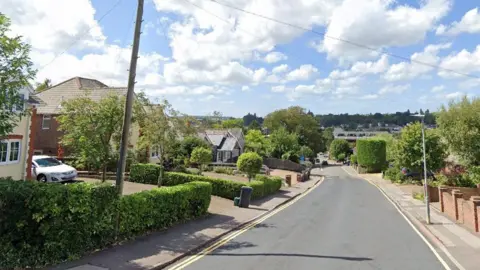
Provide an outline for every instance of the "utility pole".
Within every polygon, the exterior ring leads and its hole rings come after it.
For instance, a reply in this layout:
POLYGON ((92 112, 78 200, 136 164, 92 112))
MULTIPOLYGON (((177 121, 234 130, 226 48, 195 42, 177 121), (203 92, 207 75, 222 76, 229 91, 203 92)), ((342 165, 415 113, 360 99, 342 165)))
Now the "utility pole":
POLYGON ((124 118, 122 136, 121 138, 120 155, 117 166, 116 179, 116 185, 119 195, 121 195, 123 191, 124 173, 126 165, 126 159, 128 147, 130 126, 131 126, 132 108, 134 96, 134 90, 136 73, 136 69, 139 49, 140 41, 142 18, 143 16, 144 0, 138 0, 137 12, 133 44, 129 73, 127 95, 125 107, 125 114, 124 118))
POLYGON ((429 198, 428 181, 427 174, 426 155, 425 135, 425 125, 424 121, 425 117, 424 115, 422 118, 422 133, 423 153, 424 175, 424 189, 426 209, 426 223, 428 224, 432 223, 430 221, 430 207, 429 198))

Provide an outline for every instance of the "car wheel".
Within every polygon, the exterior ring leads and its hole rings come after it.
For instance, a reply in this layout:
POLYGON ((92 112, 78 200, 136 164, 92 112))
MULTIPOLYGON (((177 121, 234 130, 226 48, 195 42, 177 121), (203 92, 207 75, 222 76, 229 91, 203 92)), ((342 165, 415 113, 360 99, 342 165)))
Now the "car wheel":
POLYGON ((47 179, 45 175, 42 174, 37 177, 37 181, 42 182, 47 182, 47 179))

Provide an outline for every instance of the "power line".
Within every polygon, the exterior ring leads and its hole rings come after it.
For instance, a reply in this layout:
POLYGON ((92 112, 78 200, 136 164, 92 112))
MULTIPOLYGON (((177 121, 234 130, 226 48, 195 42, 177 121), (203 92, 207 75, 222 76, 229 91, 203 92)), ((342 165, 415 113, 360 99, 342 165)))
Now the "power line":
POLYGON ((218 2, 217 0, 208 0, 222 6, 226 7, 248 14, 281 24, 286 25, 290 27, 306 31, 331 39, 349 44, 357 47, 369 50, 392 57, 393 57, 414 63, 446 71, 460 75, 472 78, 480 78, 479 76, 469 74, 446 68, 436 65, 419 61, 402 56, 391 53, 365 45, 359 43, 336 37, 328 35, 324 32, 318 31, 290 23, 282 21, 260 14, 249 11, 227 4, 218 2))
MULTIPOLYGON (((48 63, 40 68, 38 71, 42 70, 46 67, 51 64, 59 57, 64 54, 72 47, 78 42, 88 33, 96 26, 93 26, 91 27, 85 31, 79 36, 65 49, 60 53, 54 56, 54 58, 48 63)), ((122 1, 123 0, 118 0, 107 12, 98 19, 98 24, 116 8, 119 6, 122 1)))

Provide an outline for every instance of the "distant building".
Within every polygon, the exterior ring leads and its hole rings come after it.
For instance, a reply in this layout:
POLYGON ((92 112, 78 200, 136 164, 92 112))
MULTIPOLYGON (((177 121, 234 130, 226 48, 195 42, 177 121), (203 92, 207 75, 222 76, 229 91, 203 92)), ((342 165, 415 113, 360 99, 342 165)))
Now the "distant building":
POLYGON ((369 137, 372 137, 382 133, 390 134, 386 131, 346 131, 341 128, 334 128, 333 134, 335 139, 344 139, 348 141, 355 141, 358 139, 369 137))
POLYGON ((245 141, 244 136, 242 129, 238 128, 232 129, 223 129, 217 130, 213 129, 198 133, 199 137, 205 140, 211 145, 213 153, 213 162, 224 163, 233 163, 237 161, 239 156, 244 152, 245 141))

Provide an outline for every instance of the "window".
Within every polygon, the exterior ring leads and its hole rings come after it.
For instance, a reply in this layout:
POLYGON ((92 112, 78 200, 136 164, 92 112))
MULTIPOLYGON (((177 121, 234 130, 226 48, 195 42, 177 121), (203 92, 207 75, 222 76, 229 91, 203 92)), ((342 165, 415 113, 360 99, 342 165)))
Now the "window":
POLYGON ((1 141, 0 144, 0 164, 4 164, 17 163, 20 161, 21 153, 21 141, 19 140, 11 140, 7 141, 1 141))
POLYGON ((50 129, 51 117, 51 115, 43 115, 42 124, 42 129, 50 129))

